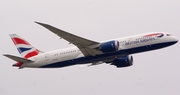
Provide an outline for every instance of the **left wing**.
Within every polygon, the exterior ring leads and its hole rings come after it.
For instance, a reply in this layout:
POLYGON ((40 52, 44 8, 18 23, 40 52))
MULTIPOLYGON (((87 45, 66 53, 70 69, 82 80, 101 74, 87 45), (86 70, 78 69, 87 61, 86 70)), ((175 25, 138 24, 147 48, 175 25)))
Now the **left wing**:
POLYGON ((98 42, 93 41, 80 37, 70 33, 64 31, 54 27, 50 25, 37 22, 36 23, 40 25, 41 25, 57 35, 62 38, 73 44, 79 48, 84 55, 85 56, 94 56, 100 54, 102 54, 102 52, 96 49, 95 48, 99 46, 100 43, 98 42))

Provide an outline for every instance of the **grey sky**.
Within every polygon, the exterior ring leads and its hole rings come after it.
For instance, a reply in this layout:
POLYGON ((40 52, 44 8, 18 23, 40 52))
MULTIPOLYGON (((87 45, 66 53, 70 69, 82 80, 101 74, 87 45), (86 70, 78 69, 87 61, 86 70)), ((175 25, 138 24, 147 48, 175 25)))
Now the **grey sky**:
MULTIPOLYGON (((34 21, 37 21, 49 24, 77 35, 93 40, 98 41, 105 40, 143 33, 150 32, 161 31, 168 32, 180 38, 180 0, 0 0, 0 41, 1 45, 0 54, 7 53, 20 56, 12 42, 8 34, 14 33, 23 37, 36 47, 43 51, 47 51, 74 46, 72 45, 68 45, 68 42, 61 40, 55 35, 46 29, 34 23, 34 21)), ((159 50, 134 55, 134 64, 132 67, 117 69, 116 67, 104 64, 96 66, 90 67, 71 66, 71 67, 55 69, 35 69, 27 68, 19 70, 10 66, 15 62, 0 55, 1 62, 0 67, 0 95, 180 95, 180 89, 179 58, 179 43, 173 46, 159 50)))

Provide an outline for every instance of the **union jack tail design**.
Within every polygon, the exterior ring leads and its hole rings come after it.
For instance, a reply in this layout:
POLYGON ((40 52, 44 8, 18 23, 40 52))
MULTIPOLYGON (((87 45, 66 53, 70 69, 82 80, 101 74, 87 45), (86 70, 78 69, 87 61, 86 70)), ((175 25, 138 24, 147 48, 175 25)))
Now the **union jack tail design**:
POLYGON ((16 47, 19 53, 20 53, 22 57, 27 58, 25 59, 38 55, 39 53, 43 53, 34 47, 29 43, 25 40, 16 34, 10 34, 10 36, 16 47))

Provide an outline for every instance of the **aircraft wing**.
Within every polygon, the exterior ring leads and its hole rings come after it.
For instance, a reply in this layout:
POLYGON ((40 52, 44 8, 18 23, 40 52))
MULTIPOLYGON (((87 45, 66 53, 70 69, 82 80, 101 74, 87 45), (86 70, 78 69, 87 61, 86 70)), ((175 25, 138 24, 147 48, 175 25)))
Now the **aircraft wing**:
POLYGON ((96 56, 94 55, 102 54, 102 52, 94 48, 97 47, 100 43, 90 40, 83 38, 67 32, 54 27, 50 25, 37 22, 36 23, 40 25, 41 25, 57 35, 61 38, 62 38, 73 44, 79 48, 84 55, 85 56, 96 56))

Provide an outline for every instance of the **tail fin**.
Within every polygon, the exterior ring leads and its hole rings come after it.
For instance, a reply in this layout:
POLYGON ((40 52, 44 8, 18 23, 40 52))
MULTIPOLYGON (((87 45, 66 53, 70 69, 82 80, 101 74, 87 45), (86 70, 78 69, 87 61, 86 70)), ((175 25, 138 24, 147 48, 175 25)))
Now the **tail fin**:
POLYGON ((21 55, 22 57, 26 58, 26 59, 37 55, 41 53, 43 53, 34 47, 29 43, 25 40, 16 34, 9 34, 17 49, 21 55))

